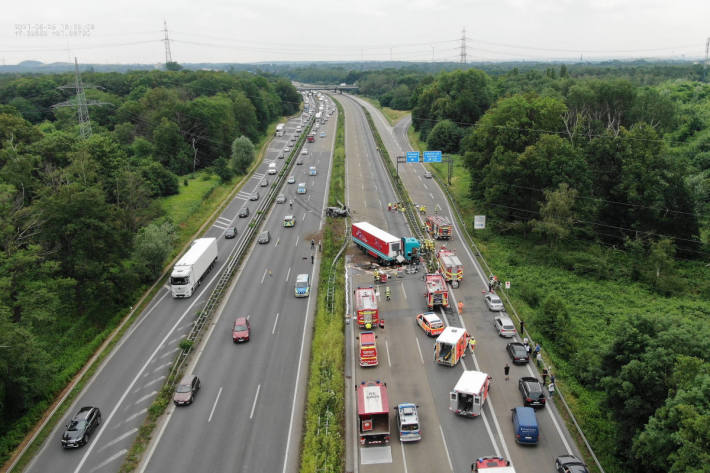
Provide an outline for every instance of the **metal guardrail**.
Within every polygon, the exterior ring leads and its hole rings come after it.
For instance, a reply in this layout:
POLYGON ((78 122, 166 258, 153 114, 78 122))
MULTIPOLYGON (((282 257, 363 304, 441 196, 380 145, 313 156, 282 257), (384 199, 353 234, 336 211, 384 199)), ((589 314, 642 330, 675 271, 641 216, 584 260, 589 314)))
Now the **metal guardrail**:
POLYGON ((164 386, 173 387, 177 381, 177 376, 182 370, 192 351, 193 347, 200 343, 203 333, 203 329, 212 318, 217 307, 222 300, 224 293, 230 282, 232 277, 240 266, 243 257, 253 241, 254 236, 260 228, 265 218, 267 211, 272 205, 288 173, 292 169, 315 119, 311 118, 286 161, 286 166, 280 171, 276 180, 272 185, 267 195, 255 212, 255 216, 247 227, 240 242, 230 253, 220 276, 205 305, 194 321, 192 329, 186 338, 188 345, 181 350, 171 369, 164 386))

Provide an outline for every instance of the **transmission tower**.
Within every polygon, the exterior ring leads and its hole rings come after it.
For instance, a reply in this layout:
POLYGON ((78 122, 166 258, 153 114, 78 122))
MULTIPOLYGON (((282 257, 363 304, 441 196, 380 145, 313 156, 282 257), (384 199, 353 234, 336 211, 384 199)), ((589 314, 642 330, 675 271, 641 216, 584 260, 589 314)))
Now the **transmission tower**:
POLYGON ((462 33, 460 50, 460 63, 462 64, 466 64, 467 62, 466 47, 466 39, 465 28, 463 28, 462 33))
MULTIPOLYGON (((78 118, 80 129, 80 135, 83 140, 91 136, 92 132, 88 110, 88 106, 109 105, 113 105, 106 102, 93 101, 87 102, 85 95, 84 88, 79 71, 77 58, 75 56, 75 79, 73 85, 59 86, 60 89, 76 89, 76 97, 75 102, 69 101, 62 102, 51 106, 51 108, 72 107, 77 107, 78 118)), ((87 86, 90 88, 96 88, 93 86, 87 86)))
POLYGON ((164 34, 165 56, 165 61, 166 65, 172 62, 170 47, 170 43, 168 34, 167 23, 165 19, 164 22, 164 31, 163 29, 164 34))
POLYGON ((710 62, 710 37, 708 37, 706 41, 705 52, 705 59, 703 75, 703 81, 706 81, 707 69, 710 62))

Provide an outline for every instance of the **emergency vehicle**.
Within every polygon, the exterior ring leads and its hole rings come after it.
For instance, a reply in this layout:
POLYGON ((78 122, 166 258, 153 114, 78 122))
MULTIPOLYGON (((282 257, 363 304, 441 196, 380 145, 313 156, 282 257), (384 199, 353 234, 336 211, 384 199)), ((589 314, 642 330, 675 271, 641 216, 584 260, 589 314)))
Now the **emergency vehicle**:
POLYGON ((388 445, 390 440, 389 421, 389 404, 386 384, 379 381, 371 382, 366 382, 362 381, 357 387, 357 406, 360 444, 364 446, 369 445, 388 445))
POLYGON ((445 328, 441 334, 436 339, 434 347, 434 361, 440 364, 451 366, 455 366, 459 361, 461 357, 465 355, 465 351, 470 337, 468 333, 462 328, 449 326, 445 328))
POLYGON ((371 329, 375 327, 379 321, 379 316, 377 302, 374 288, 370 287, 356 288, 354 300, 354 307, 357 323, 360 328, 371 329))
POLYGON ((417 314, 416 319, 417 323, 428 336, 437 336, 441 334, 444 330, 445 326, 443 322, 435 313, 431 312, 425 312, 427 313, 417 314))
POLYGON ((359 350, 360 366, 365 367, 378 365, 378 361, 376 343, 376 335, 371 331, 361 332, 359 339, 359 343, 360 347, 359 350))
POLYGON ((397 422, 399 431, 400 441, 405 442, 417 441, 421 440, 421 431, 418 414, 417 405, 413 403, 406 402, 398 404, 396 408, 397 422))
POLYGON ((283 222, 283 226, 286 227, 291 227, 295 226, 295 217, 292 215, 286 215, 288 216, 284 216, 283 222))
POLYGON ((486 373, 475 371, 464 371, 456 384, 450 394, 450 404, 449 409, 453 412, 459 415, 469 417, 475 417, 481 414, 481 410, 487 399, 491 377, 486 373))
POLYGON ((441 274, 437 272, 438 273, 426 274, 425 279, 426 294, 425 296, 428 309, 432 310, 435 306, 439 305, 447 309, 449 308, 448 288, 446 282, 441 274))
POLYGON ((457 288, 463 277, 463 264, 455 253, 454 251, 448 249, 443 245, 437 253, 437 262, 440 273, 443 275, 445 280, 451 284, 453 288, 457 288))
POLYGON ((435 239, 450 239, 453 235, 451 222, 445 217, 437 215, 431 215, 426 217, 425 223, 427 232, 435 239))

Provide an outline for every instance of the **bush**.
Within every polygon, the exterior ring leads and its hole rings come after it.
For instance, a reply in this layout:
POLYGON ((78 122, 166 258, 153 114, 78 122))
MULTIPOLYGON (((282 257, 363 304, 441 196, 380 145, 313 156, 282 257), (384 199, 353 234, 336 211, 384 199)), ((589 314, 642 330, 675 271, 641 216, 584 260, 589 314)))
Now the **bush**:
POLYGON ((535 308, 539 306, 540 300, 540 296, 536 287, 528 283, 524 282, 520 284, 519 291, 520 296, 530 307, 535 308))

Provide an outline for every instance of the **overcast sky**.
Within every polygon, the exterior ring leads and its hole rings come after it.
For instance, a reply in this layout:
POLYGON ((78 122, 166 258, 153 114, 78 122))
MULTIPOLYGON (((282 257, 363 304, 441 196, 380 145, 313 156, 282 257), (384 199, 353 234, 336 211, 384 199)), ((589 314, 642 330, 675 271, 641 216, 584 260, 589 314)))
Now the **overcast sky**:
POLYGON ((165 49, 162 40, 163 20, 167 21, 173 60, 179 62, 250 62, 328 60, 358 61, 363 60, 458 61, 460 57, 462 29, 466 30, 466 52, 468 62, 483 60, 511 60, 687 57, 704 59, 706 39, 710 36, 710 0, 343 0, 112 0, 26 0, 4 0, 0 17, 0 64, 15 64, 24 60, 67 61, 77 55, 80 63, 160 63, 165 61, 165 49))

